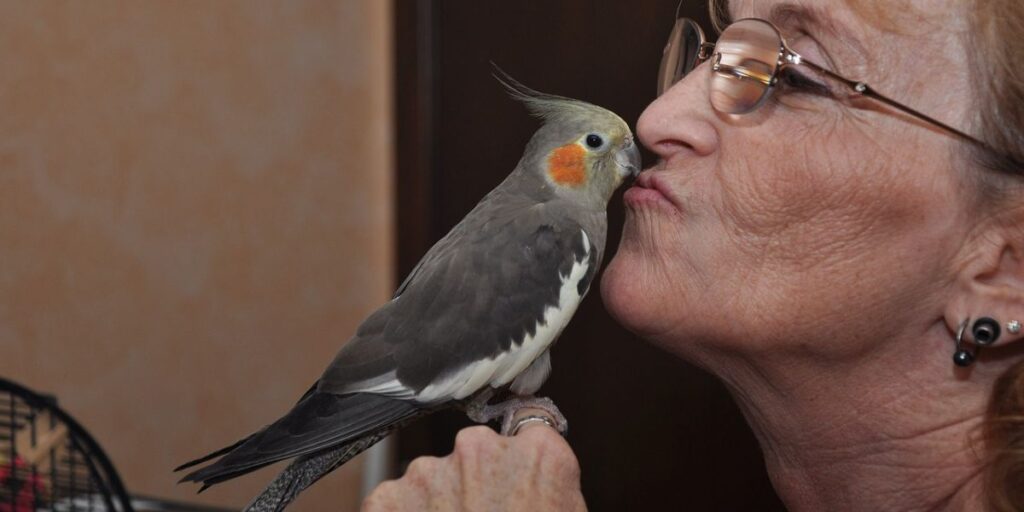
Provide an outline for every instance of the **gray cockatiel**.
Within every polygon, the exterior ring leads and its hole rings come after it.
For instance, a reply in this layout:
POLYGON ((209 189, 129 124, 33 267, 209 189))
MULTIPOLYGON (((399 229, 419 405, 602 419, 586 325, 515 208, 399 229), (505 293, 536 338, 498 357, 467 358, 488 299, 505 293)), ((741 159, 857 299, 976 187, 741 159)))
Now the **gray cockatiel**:
MULTIPOLYGON (((281 510, 303 489, 414 418, 442 407, 461 406, 477 422, 505 415, 504 430, 508 430, 511 408, 486 404, 495 391, 507 388, 520 397, 532 397, 550 373, 549 348, 575 313, 601 263, 606 239, 606 206, 612 194, 628 177, 639 173, 639 153, 627 124, 613 112, 581 101, 538 93, 516 84, 508 89, 543 121, 513 172, 427 253, 387 303, 367 318, 333 360, 316 383, 286 415, 240 442, 178 468, 183 469, 223 456, 217 461, 185 476, 183 481, 202 482, 207 487, 288 458, 296 458, 245 510, 281 510)), ((517 399, 512 406, 538 406, 561 418, 549 400, 517 399)))

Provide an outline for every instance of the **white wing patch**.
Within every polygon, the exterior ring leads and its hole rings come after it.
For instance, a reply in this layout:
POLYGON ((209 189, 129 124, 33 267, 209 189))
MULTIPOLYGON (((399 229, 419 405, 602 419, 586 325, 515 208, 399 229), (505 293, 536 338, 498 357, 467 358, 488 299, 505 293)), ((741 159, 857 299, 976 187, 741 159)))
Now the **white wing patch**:
POLYGON ((537 324, 533 335, 526 335, 519 344, 513 340, 510 351, 473 363, 454 374, 450 374, 430 384, 414 397, 417 402, 424 403, 466 398, 486 386, 499 387, 508 384, 542 354, 561 333, 572 317, 584 297, 578 291, 578 285, 589 269, 591 245, 587 234, 581 230, 584 251, 582 261, 575 261, 568 275, 560 275, 561 284, 557 306, 549 306, 544 312, 543 319, 537 324))
POLYGON ((412 398, 415 394, 414 390, 403 385, 397 378, 395 371, 391 371, 376 378, 364 381, 357 382, 350 385, 346 391, 354 391, 370 393, 396 398, 412 398))

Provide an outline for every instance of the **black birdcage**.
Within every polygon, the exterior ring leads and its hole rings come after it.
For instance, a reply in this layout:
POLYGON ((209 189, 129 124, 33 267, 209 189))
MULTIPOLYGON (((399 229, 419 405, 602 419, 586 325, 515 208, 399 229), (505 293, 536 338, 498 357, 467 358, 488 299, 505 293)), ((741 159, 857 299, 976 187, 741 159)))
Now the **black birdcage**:
POLYGON ((38 394, 10 381, 0 379, 0 512, 26 512, 40 510, 65 511, 112 511, 133 512, 132 504, 118 475, 107 457, 92 437, 72 418, 58 407, 54 398, 38 394))

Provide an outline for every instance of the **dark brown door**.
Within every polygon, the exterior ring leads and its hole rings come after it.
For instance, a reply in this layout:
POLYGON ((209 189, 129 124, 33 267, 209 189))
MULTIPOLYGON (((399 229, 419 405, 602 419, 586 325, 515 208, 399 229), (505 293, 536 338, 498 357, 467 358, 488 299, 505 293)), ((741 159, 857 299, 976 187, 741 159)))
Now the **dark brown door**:
MULTIPOLYGON (((677 0, 589 1, 396 0, 397 180, 399 275, 405 276, 431 244, 441 237, 513 169, 537 124, 492 78, 491 61, 528 86, 539 90, 581 99, 612 109, 632 124, 653 97, 660 54, 675 17, 677 0)), ((602 308, 599 290, 594 288, 552 352, 554 372, 541 393, 552 397, 570 421, 569 439, 583 466, 583 492, 592 511, 657 510, 783 511, 768 481, 757 444, 726 391, 713 378, 651 347, 617 325, 602 308)), ((403 465, 417 456, 449 454, 456 431, 469 424, 462 413, 439 413, 403 430, 399 438, 399 458, 403 465)), ((614 254, 622 224, 621 196, 611 204, 608 255, 614 254)), ((706 23, 705 5, 684 1, 683 12, 706 23)))

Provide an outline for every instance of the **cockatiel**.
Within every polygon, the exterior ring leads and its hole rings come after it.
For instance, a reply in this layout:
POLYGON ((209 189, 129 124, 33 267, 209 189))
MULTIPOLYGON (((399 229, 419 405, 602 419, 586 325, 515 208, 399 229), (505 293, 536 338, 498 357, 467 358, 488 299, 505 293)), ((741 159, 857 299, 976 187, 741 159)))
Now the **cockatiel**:
POLYGON ((202 482, 207 487, 287 458, 296 458, 245 510, 253 511, 282 510, 303 489, 414 418, 443 407, 459 406, 479 423, 503 416, 506 435, 514 408, 532 406, 548 410, 565 430, 564 420, 549 400, 531 398, 550 373, 549 349, 576 311, 601 263, 606 239, 606 210, 609 199, 626 178, 638 174, 641 159, 628 124, 610 110, 577 100, 538 93, 513 81, 506 84, 513 96, 543 121, 514 171, 426 254, 396 292, 392 300, 367 317, 313 386, 285 416, 233 445, 179 467, 178 471, 222 456, 218 461, 186 475, 182 481, 202 482), (507 388, 520 398, 496 405, 486 405, 494 392, 507 388))

